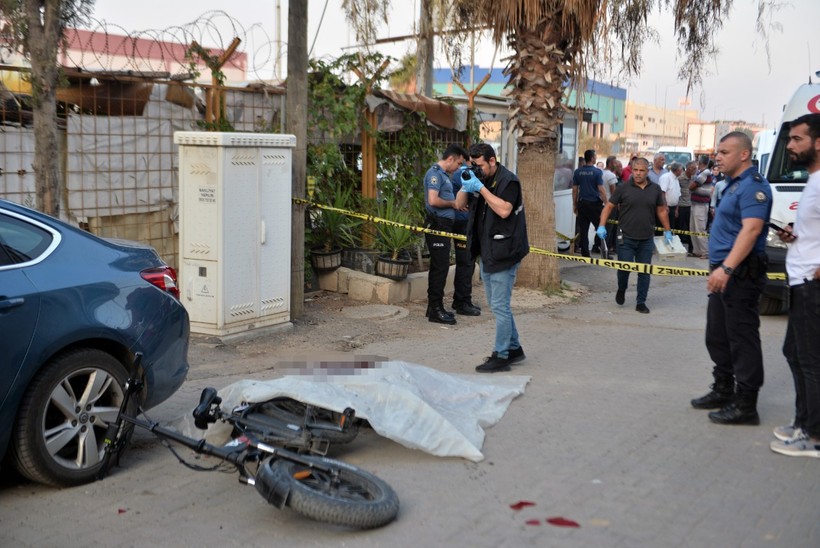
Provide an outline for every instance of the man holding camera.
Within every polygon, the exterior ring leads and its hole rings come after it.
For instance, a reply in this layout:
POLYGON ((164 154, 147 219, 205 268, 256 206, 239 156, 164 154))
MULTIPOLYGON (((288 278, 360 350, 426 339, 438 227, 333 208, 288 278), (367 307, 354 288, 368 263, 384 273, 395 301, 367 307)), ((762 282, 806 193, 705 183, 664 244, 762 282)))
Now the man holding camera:
POLYGON ((756 408, 758 392, 764 381, 763 362, 759 329, 760 324, 758 302, 766 281, 767 261, 765 252, 766 230, 772 204, 772 194, 769 184, 751 163, 752 140, 743 132, 730 132, 719 141, 717 152, 717 165, 726 176, 727 184, 721 204, 717 209, 709 241, 710 274, 707 281, 708 297, 705 345, 714 364, 712 391, 690 402, 697 409, 720 409, 709 413, 709 419, 714 423, 758 425, 760 421, 756 408))
MULTIPOLYGON (((450 175, 464 163, 467 153, 462 147, 452 144, 445 149, 440 160, 427 171, 424 180, 424 191, 426 214, 426 227, 445 232, 452 232, 455 221, 456 207, 455 194, 450 175)), ((444 289, 450 264, 450 238, 444 236, 425 233, 425 239, 430 255, 430 264, 428 276, 428 306, 426 314, 430 322, 452 325, 456 323, 454 314, 446 310, 443 305, 444 289)))
POLYGON ((495 317, 496 333, 493 354, 475 368, 477 372, 488 373, 510 370, 510 365, 525 360, 510 306, 512 291, 520 262, 529 253, 529 247, 521 184, 516 175, 498 163, 494 149, 489 145, 483 143, 471 146, 469 154, 473 167, 462 171, 463 185, 456 198, 456 209, 461 209, 468 204, 470 213, 467 229, 467 246, 472 258, 480 257, 480 271, 489 305, 495 317))

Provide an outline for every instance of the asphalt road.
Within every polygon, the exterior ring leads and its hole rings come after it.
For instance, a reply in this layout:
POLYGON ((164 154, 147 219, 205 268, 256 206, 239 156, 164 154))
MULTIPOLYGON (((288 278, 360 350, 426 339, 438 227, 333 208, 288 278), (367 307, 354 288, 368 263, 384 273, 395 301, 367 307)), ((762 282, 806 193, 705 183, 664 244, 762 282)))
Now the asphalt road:
MULTIPOLYGON (((756 427, 715 425, 687 402, 708 389, 711 366, 703 344, 706 298, 704 278, 653 277, 648 303, 651 315, 634 312, 634 274, 624 307, 614 304, 615 271, 565 262, 561 278, 589 289, 590 293, 560 305, 534 306, 517 291, 514 300, 516 319, 528 359, 510 373, 532 376, 524 395, 516 399, 500 422, 487 431, 482 462, 436 457, 402 447, 367 430, 336 456, 379 475, 393 486, 402 501, 398 521, 376 531, 352 531, 316 523, 267 505, 253 490, 238 483, 235 474, 199 473, 188 470, 150 436, 140 433, 121 467, 103 482, 60 491, 7 477, 0 486, 0 546, 108 546, 369 546, 728 547, 820 547, 820 461, 785 457, 768 450, 772 427, 790 421, 794 404, 791 378, 780 350, 786 326, 786 317, 763 317, 761 329, 767 378, 758 403, 763 425, 756 427), (550 524, 549 518, 563 518, 579 527, 550 524), (511 507, 521 501, 534 503, 517 509, 511 507)), ((422 303, 413 303, 409 315, 398 320, 363 321, 350 328, 350 335, 336 331, 334 340, 356 339, 355 353, 382 355, 455 373, 470 373, 488 352, 495 328, 490 315, 463 319, 451 329, 424 321, 422 303), (382 328, 383 338, 371 333, 382 328)), ((237 347, 213 347, 199 341, 193 345, 191 378, 171 400, 150 414, 162 421, 186 413, 194 406, 203 385, 223 386, 240 378, 270 378, 276 375, 277 340, 247 342, 237 347)), ((297 326, 289 341, 298 340, 306 352, 329 348, 311 333, 324 320, 318 317, 297 326)), ((689 258, 688 266, 704 267, 704 261, 689 258)), ((339 310, 355 304, 339 301, 339 310)))

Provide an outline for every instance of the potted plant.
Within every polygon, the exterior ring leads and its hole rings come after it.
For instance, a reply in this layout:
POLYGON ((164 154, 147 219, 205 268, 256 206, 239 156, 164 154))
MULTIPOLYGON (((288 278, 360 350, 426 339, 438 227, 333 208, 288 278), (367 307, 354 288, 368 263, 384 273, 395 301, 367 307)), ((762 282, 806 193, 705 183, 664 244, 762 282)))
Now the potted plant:
MULTIPOLYGON (((407 228, 379 222, 376 226, 377 235, 376 239, 377 247, 383 252, 379 256, 376 266, 376 274, 395 280, 401 280, 407 277, 412 259, 408 251, 417 236, 407 228)), ((387 195, 378 207, 379 217, 408 226, 416 226, 409 209, 394 196, 387 195)))
MULTIPOLYGON (((311 211, 309 215, 310 223, 308 228, 311 263, 316 271, 329 271, 338 268, 341 264, 342 247, 351 245, 355 240, 354 235, 362 221, 358 219, 347 215, 339 211, 318 208, 311 211)), ((348 185, 337 182, 332 185, 317 185, 313 198, 314 202, 320 205, 330 206, 336 209, 349 211, 354 208, 354 190, 348 185)))
MULTIPOLYGON (((361 220, 350 232, 349 243, 344 243, 342 251, 342 266, 373 275, 375 271, 378 255, 382 252, 375 248, 376 235, 375 226, 372 222, 361 220)), ((356 211, 369 216, 378 216, 378 212, 375 199, 363 198, 358 196, 356 211)))

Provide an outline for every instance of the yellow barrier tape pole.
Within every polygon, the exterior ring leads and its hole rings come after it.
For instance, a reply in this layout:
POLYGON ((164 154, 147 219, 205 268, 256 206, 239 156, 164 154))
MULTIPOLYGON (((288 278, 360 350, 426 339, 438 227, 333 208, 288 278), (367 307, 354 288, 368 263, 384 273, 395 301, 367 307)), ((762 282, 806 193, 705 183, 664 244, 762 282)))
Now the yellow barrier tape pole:
MULTIPOLYGON (((705 269, 701 269, 685 267, 675 267, 615 260, 576 256, 557 253, 530 246, 530 252, 572 261, 590 264, 607 268, 632 272, 664 276, 686 276, 707 277, 710 272, 705 269)), ((362 219, 371 222, 391 225, 404 228, 414 233, 427 233, 460 240, 466 240, 466 236, 437 230, 409 225, 374 216, 314 203, 304 199, 292 198, 293 202, 340 213, 349 216, 362 219)), ((782 280, 786 279, 785 273, 767 273, 768 279, 782 280)), ((558 233, 561 238, 568 239, 565 235, 558 233)))

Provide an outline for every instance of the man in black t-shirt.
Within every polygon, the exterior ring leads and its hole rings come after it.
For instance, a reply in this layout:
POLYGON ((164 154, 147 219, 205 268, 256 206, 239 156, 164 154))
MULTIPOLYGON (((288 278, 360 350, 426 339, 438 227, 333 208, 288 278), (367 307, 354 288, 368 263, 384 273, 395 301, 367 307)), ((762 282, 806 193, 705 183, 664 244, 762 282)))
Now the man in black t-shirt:
MULTIPOLYGON (((643 158, 639 158, 633 162, 632 178, 618 187, 601 213, 597 235, 603 239, 607 235, 606 222, 614 206, 619 206, 619 228, 624 236, 618 246, 618 260, 650 264, 654 248, 655 218, 659 219, 664 229, 664 237, 669 244, 672 240, 672 236, 664 193, 660 186, 648 180, 649 162, 643 158)), ((636 311, 642 313, 650 313, 646 303, 650 281, 650 275, 646 273, 638 273, 636 311)), ((629 272, 620 270, 617 272, 618 288, 616 295, 617 304, 622 305, 625 300, 625 292, 628 284, 629 272)))

